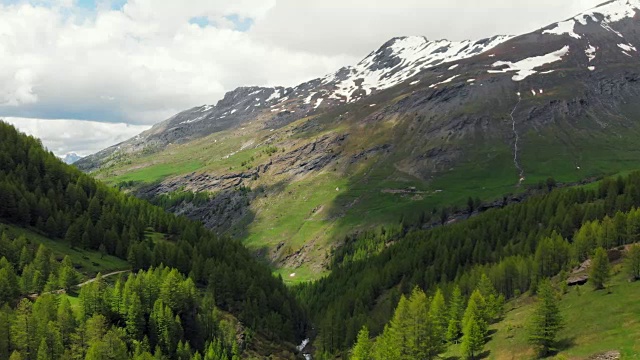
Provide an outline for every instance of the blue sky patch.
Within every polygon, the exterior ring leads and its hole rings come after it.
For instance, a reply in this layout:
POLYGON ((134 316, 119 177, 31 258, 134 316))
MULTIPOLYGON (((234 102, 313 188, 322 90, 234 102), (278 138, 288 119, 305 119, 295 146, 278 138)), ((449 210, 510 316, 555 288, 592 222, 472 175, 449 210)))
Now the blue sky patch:
POLYGON ((210 22, 207 16, 197 16, 199 17, 194 17, 189 20, 190 25, 191 24, 195 24, 203 28, 208 26, 213 25, 212 22, 210 22))
POLYGON ((245 32, 249 30, 253 24, 254 23, 253 19, 249 18, 240 18, 237 14, 234 14, 230 15, 225 17, 225 18, 230 21, 234 24, 234 30, 245 32))

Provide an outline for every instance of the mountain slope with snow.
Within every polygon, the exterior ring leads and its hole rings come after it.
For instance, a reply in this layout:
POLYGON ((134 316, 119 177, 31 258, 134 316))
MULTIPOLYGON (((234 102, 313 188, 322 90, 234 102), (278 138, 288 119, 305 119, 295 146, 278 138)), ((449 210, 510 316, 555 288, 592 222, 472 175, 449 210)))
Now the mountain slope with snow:
POLYGON ((345 67, 324 77, 306 82, 293 88, 273 87, 242 87, 228 93, 215 105, 205 105, 184 111, 156 125, 151 129, 125 142, 92 156, 88 157, 78 165, 87 170, 91 170, 103 165, 104 158, 116 153, 139 152, 146 148, 162 148, 170 143, 183 142, 242 125, 255 120, 266 120, 266 126, 277 128, 310 114, 346 103, 354 102, 372 94, 399 84, 426 69, 478 55, 508 40, 511 36, 498 36, 477 41, 452 42, 447 40, 432 41, 420 36, 393 38, 354 66, 345 67))
POLYGON ((77 165, 116 185, 127 186, 138 195, 149 199, 186 190, 207 195, 206 200, 175 204, 170 210, 202 221, 210 228, 243 239, 260 254, 294 280, 302 276, 315 277, 322 273, 332 250, 346 234, 378 225, 395 226, 399 220, 425 216, 444 206, 464 204, 469 196, 488 200, 519 192, 552 176, 559 181, 575 181, 640 166, 640 151, 636 145, 640 132, 640 18, 637 0, 616 0, 574 17, 524 35, 463 42, 429 41, 422 37, 393 38, 355 65, 290 88, 242 87, 228 93, 217 104, 188 109, 130 140, 80 161, 77 165))

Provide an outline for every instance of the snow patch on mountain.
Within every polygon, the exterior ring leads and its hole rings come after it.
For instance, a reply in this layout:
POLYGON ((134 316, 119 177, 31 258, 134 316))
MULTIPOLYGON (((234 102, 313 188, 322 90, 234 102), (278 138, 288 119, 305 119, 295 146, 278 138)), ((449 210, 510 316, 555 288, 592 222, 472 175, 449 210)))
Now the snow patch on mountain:
POLYGON ((330 84, 335 87, 329 97, 333 99, 344 99, 348 102, 352 102, 370 94, 375 90, 381 90, 389 88, 408 79, 424 69, 474 56, 484 52, 512 38, 512 36, 498 36, 477 41, 468 41, 454 42, 446 40, 430 41, 423 37, 413 36, 414 37, 395 38, 391 40, 376 51, 370 54, 356 65, 342 69, 321 79, 321 84, 330 84))
POLYGON ((566 34, 576 39, 581 39, 580 35, 574 32, 576 21, 572 19, 562 22, 556 23, 556 27, 548 30, 543 31, 543 34, 547 34, 562 35, 566 34))
POLYGON ((459 76, 460 75, 455 75, 441 82, 430 85, 429 88, 435 88, 436 86, 444 84, 449 83, 459 76))
POLYGON ((589 46, 585 51, 585 53, 588 58, 589 62, 590 62, 595 59, 596 55, 596 49, 594 46, 590 45, 589 46))
POLYGON ((266 102, 271 102, 271 101, 279 99, 281 97, 281 93, 279 89, 277 89, 268 97, 270 98, 267 98, 266 102))
POLYGON ((618 48, 619 47, 627 52, 631 52, 632 51, 637 52, 637 49, 633 46, 630 44, 624 44, 620 43, 622 44, 618 44, 618 48))
POLYGON ((640 0, 614 0, 591 9, 576 16, 573 18, 583 25, 587 25, 589 19, 595 22, 598 22, 599 17, 603 17, 603 21, 608 23, 617 22, 627 18, 633 18, 640 7, 640 0))
POLYGON ((603 28, 616 34, 621 37, 624 37, 619 32, 611 28, 610 23, 617 22, 627 18, 633 18, 640 7, 640 0, 614 0, 591 9, 563 22, 556 23, 554 28, 544 30, 542 34, 564 35, 568 35, 576 39, 582 39, 581 35, 575 32, 575 28, 577 24, 587 25, 589 21, 600 24, 603 28))
POLYGON ((314 95, 317 93, 315 92, 311 92, 308 97, 305 98, 304 101, 305 104, 310 104, 314 95))
POLYGON ((488 70, 489 73, 504 73, 514 71, 518 73, 512 77, 512 81, 521 81, 528 77, 537 73, 536 69, 548 64, 561 61, 564 56, 568 54, 570 47, 566 46, 561 49, 551 53, 540 56, 533 57, 521 60, 515 63, 506 61, 498 61, 493 64, 492 67, 501 67, 506 66, 506 68, 498 70, 488 70))

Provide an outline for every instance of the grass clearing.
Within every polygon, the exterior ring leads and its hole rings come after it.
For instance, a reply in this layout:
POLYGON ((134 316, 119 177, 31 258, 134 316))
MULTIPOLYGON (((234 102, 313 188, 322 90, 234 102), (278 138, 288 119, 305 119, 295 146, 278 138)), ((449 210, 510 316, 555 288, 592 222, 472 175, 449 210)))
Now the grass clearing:
POLYGON ((167 164, 158 164, 129 171, 123 174, 110 179, 109 183, 115 183, 131 181, 136 182, 151 183, 159 181, 171 175, 179 173, 185 173, 192 172, 202 167, 202 164, 198 161, 191 161, 178 164, 173 163, 167 164))
MULTIPOLYGON (((559 303, 566 326, 558 335, 560 350, 557 354, 573 360, 587 359, 591 356, 609 351, 620 351, 623 359, 640 359, 640 300, 640 282, 629 283, 625 274, 619 273, 612 278, 608 290, 594 291, 589 283, 583 286, 570 288, 559 303)), ((527 295, 507 304, 508 311, 502 321, 490 327, 494 332, 485 347, 488 352, 487 359, 535 359, 534 349, 527 343, 527 324, 535 306, 534 300, 527 295)), ((452 346, 447 356, 457 358, 461 356, 459 346, 452 346)), ((619 266, 614 268, 614 272, 620 270, 619 266)))
POLYGON ((129 269, 130 265, 125 260, 109 255, 102 256, 99 252, 79 249, 73 249, 66 243, 62 240, 53 240, 32 231, 8 224, 0 223, 0 228, 5 229, 11 237, 15 237, 23 235, 31 242, 37 244, 41 244, 50 249, 55 255, 61 259, 66 255, 70 256, 73 264, 80 266, 79 271, 87 277, 93 277, 99 272, 105 273, 113 271, 129 269))

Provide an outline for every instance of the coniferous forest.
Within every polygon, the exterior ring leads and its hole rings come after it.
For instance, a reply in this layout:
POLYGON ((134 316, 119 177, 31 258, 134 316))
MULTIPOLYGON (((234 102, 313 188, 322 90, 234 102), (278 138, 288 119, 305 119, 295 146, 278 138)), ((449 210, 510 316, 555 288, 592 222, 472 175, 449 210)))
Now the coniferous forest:
POLYGON ((305 333, 307 326, 306 315, 280 279, 273 276, 267 266, 260 263, 238 242, 213 235, 199 224, 170 214, 157 207, 108 187, 62 162, 43 148, 39 140, 19 133, 13 127, 0 122, 0 220, 66 244, 71 249, 80 249, 118 257, 128 262, 133 272, 120 274, 117 278, 103 279, 99 274, 93 281, 78 288, 82 276, 69 256, 60 258, 45 246, 39 245, 27 236, 14 236, 1 230, 0 237, 0 359, 13 359, 233 359, 238 358, 258 335, 270 341, 297 343, 305 333), (61 290, 78 292, 79 304, 70 304, 68 297, 58 296, 61 290), (235 335, 242 327, 242 340, 235 335), (161 238, 147 236, 160 233, 161 238))
MULTIPOLYGON (((557 279, 566 279, 567 271, 591 258, 591 282, 596 290, 605 288, 611 272, 607 251, 640 241, 640 173, 605 179, 587 186, 556 188, 551 180, 523 202, 485 211, 445 226, 423 229, 425 223, 405 224, 352 234, 334 254, 329 276, 289 289, 237 241, 214 235, 197 223, 167 213, 158 207, 108 187, 59 161, 35 139, 19 133, 12 127, 0 123, 0 219, 11 226, 29 230, 24 235, 0 229, 0 359, 230 359, 267 357, 252 350, 254 341, 295 344, 311 332, 315 337, 316 358, 387 359, 436 359, 455 345, 467 359, 482 358, 490 326, 503 318, 506 303, 526 293, 537 295, 536 307, 527 330, 528 341, 543 357, 553 351, 559 331, 566 325, 557 303, 557 279), (29 237, 30 232, 51 239, 67 247, 121 258, 131 269, 109 277, 82 273, 72 255, 63 256, 29 237)), ((625 265, 631 279, 640 279, 640 247, 631 247, 625 265)))
MULTIPOLYGON (((296 289, 299 299, 307 307, 318 330, 317 345, 321 356, 339 353, 348 356, 363 327, 371 337, 381 335, 377 344, 382 347, 395 329, 406 329, 408 325, 397 325, 403 316, 414 318, 419 315, 401 315, 414 304, 424 318, 435 300, 443 295, 448 309, 447 321, 438 321, 440 328, 436 333, 449 333, 445 344, 468 340, 462 314, 471 300, 498 309, 503 302, 528 292, 535 295, 541 283, 554 276, 565 277, 567 271, 600 252, 636 242, 640 237, 640 173, 633 173, 626 177, 605 178, 593 186, 557 189, 550 186, 521 203, 490 210, 460 222, 428 230, 412 229, 390 239, 387 231, 367 232, 349 241, 356 246, 342 250, 342 254, 371 253, 359 260, 335 264, 330 275, 314 283, 299 285, 296 289), (415 289, 426 292, 426 297, 415 293, 415 289), (458 292, 465 299, 461 307, 458 292), (376 253, 365 249, 384 249, 376 253), (449 329, 447 323, 453 323, 453 329, 449 329)), ((391 358, 406 359, 416 358, 400 348, 400 356, 380 355, 375 359, 391 358)), ((482 309, 481 324, 496 320, 497 310, 490 311, 488 316, 482 309)), ((486 325, 481 325, 480 332, 486 332, 486 325)), ((467 331, 479 332, 474 326, 467 331)), ((399 344, 397 338, 388 344, 399 344)), ((438 355, 445 350, 436 348, 438 355)))

